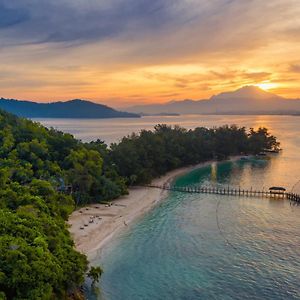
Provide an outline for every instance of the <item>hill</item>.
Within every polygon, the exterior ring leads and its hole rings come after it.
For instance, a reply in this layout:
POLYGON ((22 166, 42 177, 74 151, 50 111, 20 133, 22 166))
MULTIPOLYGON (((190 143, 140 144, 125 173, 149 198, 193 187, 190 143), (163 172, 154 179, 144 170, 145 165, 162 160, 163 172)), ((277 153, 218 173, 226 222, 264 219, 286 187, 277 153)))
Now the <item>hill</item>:
POLYGON ((202 114, 294 114, 300 113, 300 100, 295 100, 287 99, 265 91, 255 86, 247 86, 232 92, 227 92, 212 96, 210 99, 198 100, 191 100, 173 101, 163 104, 156 104, 135 106, 127 108, 127 111, 146 114, 157 114, 163 112, 182 114, 193 114, 197 113, 202 114))
POLYGON ((97 145, 88 145, 76 140, 70 135, 46 128, 36 123, 10 114, 0 110, 0 263, 0 299, 70 299, 67 295, 77 293, 77 288, 83 284, 88 265, 86 257, 75 250, 73 241, 67 229, 66 221, 70 213, 74 210, 75 204, 83 205, 92 201, 98 202, 115 198, 127 192, 123 179, 117 175, 110 164, 104 163, 100 151, 105 153, 105 147, 100 143, 96 147, 99 151, 93 150, 97 145))
POLYGON ((69 101, 63 102, 44 103, 40 103, 28 101, 21 101, 12 99, 8 99, 0 98, 0 108, 6 111, 14 114, 18 116, 30 118, 136 118, 141 117, 134 113, 130 113, 118 111, 112 108, 105 105, 95 103, 88 101, 77 99, 69 101))

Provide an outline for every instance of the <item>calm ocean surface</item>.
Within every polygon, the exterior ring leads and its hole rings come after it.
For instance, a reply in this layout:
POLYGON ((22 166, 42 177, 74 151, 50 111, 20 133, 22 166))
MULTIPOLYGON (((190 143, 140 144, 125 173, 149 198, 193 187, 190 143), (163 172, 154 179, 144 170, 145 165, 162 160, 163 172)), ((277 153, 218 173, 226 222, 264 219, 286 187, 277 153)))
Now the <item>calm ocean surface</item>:
MULTIPOLYGON (((231 299, 300 299, 300 206, 292 206, 288 201, 224 196, 183 194, 172 192, 163 202, 107 246, 94 263, 101 264, 104 270, 98 293, 88 291, 88 299, 124 300, 231 299)), ((194 171, 176 180, 177 185, 212 185, 262 189, 275 185, 284 186, 291 190, 300 179, 300 118, 287 116, 197 116, 163 117, 149 117, 140 119, 90 120, 38 120, 44 124, 68 132, 85 141, 100 138, 110 143, 133 131, 138 131, 142 128, 151 129, 156 123, 179 124, 187 128, 202 126, 212 127, 227 124, 236 124, 248 127, 266 126, 278 137, 285 151, 269 160, 258 160, 218 163, 194 171)), ((300 183, 293 189, 300 193, 300 183)))

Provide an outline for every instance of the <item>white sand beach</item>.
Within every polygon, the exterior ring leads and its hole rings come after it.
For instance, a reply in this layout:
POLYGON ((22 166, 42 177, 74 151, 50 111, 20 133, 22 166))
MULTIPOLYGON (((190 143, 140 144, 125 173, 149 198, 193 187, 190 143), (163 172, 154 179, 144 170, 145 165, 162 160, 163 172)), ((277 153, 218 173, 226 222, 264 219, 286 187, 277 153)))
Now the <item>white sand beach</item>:
MULTIPOLYGON (((127 229, 130 225, 134 221, 141 217, 159 202, 166 197, 168 192, 158 189, 143 187, 134 187, 129 190, 129 195, 124 196, 112 201, 112 205, 96 204, 82 208, 73 212, 69 219, 70 231, 73 237, 77 250, 87 255, 88 259, 92 260, 103 247, 110 240, 118 233, 122 230, 127 229)), ((174 170, 159 178, 153 180, 153 184, 157 184, 161 185, 173 181, 176 177, 196 169, 212 163, 212 161, 189 167, 174 170)), ((230 160, 236 160, 240 157, 235 157, 230 160)))

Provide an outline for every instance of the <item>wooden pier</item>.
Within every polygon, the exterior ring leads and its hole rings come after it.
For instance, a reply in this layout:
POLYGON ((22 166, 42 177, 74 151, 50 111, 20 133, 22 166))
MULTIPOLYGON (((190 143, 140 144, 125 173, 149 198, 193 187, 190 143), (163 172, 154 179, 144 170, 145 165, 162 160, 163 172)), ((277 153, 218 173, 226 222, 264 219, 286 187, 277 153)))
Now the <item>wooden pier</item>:
POLYGON ((288 200, 296 202, 300 204, 300 195, 293 193, 286 193, 286 197, 288 200))
POLYGON ((187 186, 163 185, 155 185, 151 184, 146 186, 147 187, 178 192, 189 193, 207 194, 224 195, 231 196, 265 198, 273 199, 271 198, 280 199, 287 199, 295 202, 300 203, 300 195, 294 193, 286 192, 277 192, 264 190, 242 189, 240 188, 236 189, 228 187, 226 188, 211 187, 191 186, 187 186))

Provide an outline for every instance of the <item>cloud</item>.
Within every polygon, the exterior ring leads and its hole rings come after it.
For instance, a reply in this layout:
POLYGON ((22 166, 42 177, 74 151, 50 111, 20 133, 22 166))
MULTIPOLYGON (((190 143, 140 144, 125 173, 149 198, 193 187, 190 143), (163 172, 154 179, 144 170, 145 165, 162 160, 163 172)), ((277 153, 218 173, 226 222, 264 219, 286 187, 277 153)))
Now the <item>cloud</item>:
POLYGON ((3 28, 7 27, 12 39, 7 39, 6 43, 18 44, 31 43, 59 43, 63 42, 72 43, 80 43, 88 41, 97 41, 118 36, 125 32, 130 33, 137 34, 143 30, 147 30, 155 28, 159 28, 169 21, 170 8, 172 5, 172 1, 152 0, 153 1, 141 0, 128 0, 124 1, 116 0, 105 0, 101 1, 91 0, 84 1, 78 0, 54 0, 50 1, 40 0, 0 0, 0 16, 4 17, 0 24, 3 28), (12 30, 11 25, 15 25, 12 30))
POLYGON ((219 82, 226 83, 232 82, 234 80, 242 82, 246 85, 249 84, 263 81, 270 80, 273 74, 269 72, 252 72, 248 71, 225 69, 227 70, 213 70, 194 72, 177 74, 175 75, 169 72, 145 72, 144 77, 148 80, 153 80, 164 83, 166 82, 173 83, 175 87, 183 89, 186 88, 190 88, 201 85, 201 89, 205 90, 209 89, 206 84, 207 83, 215 83, 219 82), (203 82, 206 82, 204 85, 203 82))
POLYGON ((289 72, 298 73, 298 64, 290 64, 298 58, 300 47, 298 40, 300 5, 299 0, 275 0, 269 1, 253 0, 54 0, 0 0, 0 69, 12 72, 20 71, 18 76, 12 77, 6 72, 9 85, 5 88, 5 72, 1 77, 2 82, 1 89, 16 95, 26 91, 27 95, 46 96, 51 92, 69 97, 89 96, 96 98, 122 99, 135 94, 145 98, 158 95, 178 94, 184 97, 205 97, 224 89, 284 77, 276 65, 290 66, 289 72), (80 91, 80 81, 84 85, 80 91))
POLYGON ((289 71, 295 73, 300 73, 300 64, 294 64, 290 65, 289 71))
POLYGON ((25 45, 22 56, 29 60, 59 60, 59 66, 67 54, 71 64, 77 63, 78 59, 84 64, 99 65, 110 68, 124 66, 163 64, 173 63, 176 59, 178 63, 205 62, 210 63, 214 59, 227 59, 231 54, 231 59, 235 56, 242 56, 249 57, 256 50, 269 44, 278 30, 282 30, 285 17, 294 16, 299 10, 300 5, 293 0, 278 0, 268 1, 254 0, 248 1, 242 0, 108 0, 0 0, 0 23, 3 27, 0 31, 0 49, 4 47, 9 48, 15 47, 13 51, 7 50, 18 58, 20 48, 25 45))
MULTIPOLYGON (((215 0, 211 1, 203 0, 120 0, 53 0, 49 1, 43 0, 0 0, 0 16, 4 17, 1 22, 2 28, 14 25, 13 31, 10 27, 11 41, 25 43, 44 43, 73 42, 100 41, 104 39, 125 36, 129 36, 133 38, 141 38, 150 32, 160 35, 165 30, 170 30, 175 34, 177 30, 180 38, 184 32, 198 33, 192 37, 186 36, 186 42, 190 46, 192 40, 204 42, 201 46, 204 50, 205 45, 216 44, 224 44, 223 33, 227 33, 226 40, 234 47, 239 39, 245 39, 244 34, 251 34, 252 39, 251 43, 256 44, 262 35, 271 27, 272 22, 280 20, 278 13, 280 8, 280 16, 290 12, 290 6, 295 0, 273 0, 272 4, 258 0, 247 1, 235 0, 215 0)), ((169 40, 168 36, 164 37, 169 40)))
POLYGON ((29 15, 27 14, 25 10, 21 9, 13 9, 7 8, 2 4, 0 2, 0 29, 6 28, 12 26, 22 23, 29 19, 29 15))

